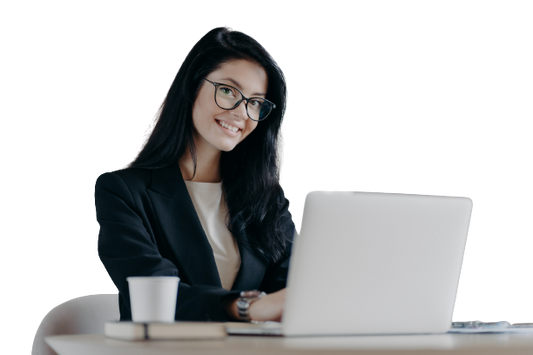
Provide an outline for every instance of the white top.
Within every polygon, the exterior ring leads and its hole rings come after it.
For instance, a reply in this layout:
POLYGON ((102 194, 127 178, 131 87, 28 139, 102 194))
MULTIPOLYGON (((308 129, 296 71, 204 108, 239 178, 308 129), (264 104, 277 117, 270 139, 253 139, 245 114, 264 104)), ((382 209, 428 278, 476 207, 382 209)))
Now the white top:
POLYGON ((215 260, 223 288, 229 290, 231 289, 240 267, 241 262, 240 255, 237 243, 234 237, 228 229, 226 223, 228 212, 222 191, 222 183, 207 183, 184 181, 205 233, 213 251, 215 260))

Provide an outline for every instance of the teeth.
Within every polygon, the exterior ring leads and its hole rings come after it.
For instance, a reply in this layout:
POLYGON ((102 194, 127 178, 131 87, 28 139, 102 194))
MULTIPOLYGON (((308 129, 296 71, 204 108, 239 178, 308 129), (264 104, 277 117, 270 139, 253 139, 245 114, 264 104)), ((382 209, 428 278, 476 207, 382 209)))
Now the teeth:
POLYGON ((226 128, 234 132, 236 132, 240 129, 239 128, 232 126, 222 121, 218 121, 219 125, 221 125, 221 126, 226 128))

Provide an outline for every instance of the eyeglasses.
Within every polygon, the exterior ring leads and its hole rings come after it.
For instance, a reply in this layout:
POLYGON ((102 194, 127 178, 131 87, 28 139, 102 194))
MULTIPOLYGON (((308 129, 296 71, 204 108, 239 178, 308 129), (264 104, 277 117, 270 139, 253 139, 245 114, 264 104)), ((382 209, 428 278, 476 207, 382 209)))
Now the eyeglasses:
POLYGON ((214 98, 217 106, 225 110, 234 110, 244 99, 246 102, 246 110, 249 118, 255 121, 261 121, 267 118, 271 112, 276 106, 275 104, 263 98, 257 97, 246 98, 238 89, 232 86, 224 84, 213 82, 205 78, 203 79, 214 85, 215 89, 215 93, 214 98))

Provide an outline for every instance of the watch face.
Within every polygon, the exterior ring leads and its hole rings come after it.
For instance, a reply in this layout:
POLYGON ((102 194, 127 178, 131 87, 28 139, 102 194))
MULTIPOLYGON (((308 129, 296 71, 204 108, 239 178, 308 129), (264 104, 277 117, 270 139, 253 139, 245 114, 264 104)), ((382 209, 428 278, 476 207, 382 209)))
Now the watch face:
POLYGON ((238 300, 236 304, 239 309, 239 310, 243 310, 249 308, 250 304, 248 301, 242 300, 238 300))

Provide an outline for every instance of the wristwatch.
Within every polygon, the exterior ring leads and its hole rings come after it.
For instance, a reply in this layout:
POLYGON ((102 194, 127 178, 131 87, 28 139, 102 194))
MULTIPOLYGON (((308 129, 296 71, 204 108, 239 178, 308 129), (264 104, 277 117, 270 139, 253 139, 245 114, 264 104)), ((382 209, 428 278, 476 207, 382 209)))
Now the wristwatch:
POLYGON ((242 291, 239 298, 236 303, 237 308, 239 317, 242 321, 250 322, 249 309, 250 305, 255 301, 261 298, 267 294, 261 291, 255 290, 251 290, 249 291, 242 291))

